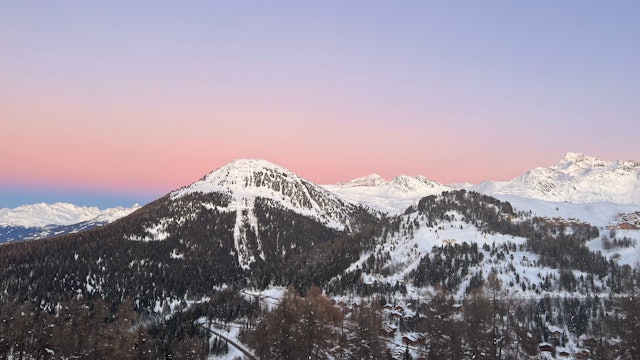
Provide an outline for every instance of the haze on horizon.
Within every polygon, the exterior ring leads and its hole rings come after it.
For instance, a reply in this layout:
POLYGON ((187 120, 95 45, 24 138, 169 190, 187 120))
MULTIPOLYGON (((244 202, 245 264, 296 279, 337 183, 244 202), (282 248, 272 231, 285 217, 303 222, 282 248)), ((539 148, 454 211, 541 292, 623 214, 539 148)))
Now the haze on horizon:
POLYGON ((108 3, 20 2, 4 4, 0 23, 0 208, 28 203, 62 201, 102 207, 146 202, 193 181, 236 158, 262 158, 283 166, 316 183, 335 183, 375 172, 389 179, 402 173, 425 176, 444 183, 511 179, 534 167, 551 165, 570 150, 609 160, 640 159, 636 128, 640 113, 640 45, 640 2, 469 2, 325 2, 314 4, 289 1, 228 3, 143 1, 134 3, 117 1, 108 3))

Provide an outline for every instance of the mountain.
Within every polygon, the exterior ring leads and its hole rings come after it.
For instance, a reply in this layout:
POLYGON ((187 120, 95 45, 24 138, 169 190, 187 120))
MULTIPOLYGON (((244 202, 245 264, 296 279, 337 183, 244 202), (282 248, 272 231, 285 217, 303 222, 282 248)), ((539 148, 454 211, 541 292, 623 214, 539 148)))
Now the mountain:
POLYGON ((233 219, 225 231, 233 238, 233 247, 224 249, 234 256, 239 266, 247 271, 254 264, 280 260, 291 253, 296 253, 334 237, 338 233, 347 233, 357 228, 362 220, 372 216, 363 209, 340 198, 325 189, 299 177, 290 171, 267 161, 254 159, 239 159, 213 171, 197 182, 177 190, 162 199, 164 209, 170 209, 170 215, 159 214, 136 233, 128 235, 128 239, 145 241, 162 240, 173 237, 180 237, 185 228, 191 226, 205 213, 222 214, 233 219))
POLYGON ((57 203, 51 204, 39 203, 30 205, 25 205, 11 209, 7 208, 0 209, 0 243, 20 240, 24 240, 48 237, 86 230, 112 222, 140 208, 137 204, 130 208, 119 207, 102 210, 96 207, 79 206, 67 203, 57 203))
MULTIPOLYGON (((53 306, 71 293, 102 297, 109 302, 121 302, 126 296, 135 296, 138 307, 152 311, 189 296, 209 296, 214 288, 245 285, 249 281, 265 284, 285 285, 283 276, 272 275, 274 269, 314 249, 321 249, 374 224, 381 220, 360 207, 342 200, 332 193, 274 164, 261 160, 236 160, 204 176, 201 180, 170 193, 111 223, 85 232, 64 235, 42 241, 29 242, 31 260, 19 268, 0 268, 0 287, 7 285, 9 294, 19 294, 20 298, 40 297, 44 305, 53 306), (25 291, 11 278, 39 274, 35 285, 25 291)), ((24 243, 6 244, 0 254, 0 264, 22 263, 24 243)))
POLYGON ((492 181, 483 182, 469 189, 491 195, 512 195, 549 201, 580 203, 606 202, 611 203, 640 205, 640 161, 605 161, 578 153, 567 153, 560 161, 549 167, 539 167, 531 170, 513 180, 500 182, 492 181))
MULTIPOLYGON (((625 352, 640 334, 629 330, 639 315, 636 295, 640 289, 640 268, 633 269, 638 260, 639 212, 633 206, 607 203, 573 204, 500 194, 503 199, 465 189, 453 189, 423 177, 400 176, 388 182, 376 174, 335 185, 319 186, 265 160, 236 160, 114 222, 87 231, 34 241, 5 244, 0 253, 0 356, 11 358, 45 358, 52 352, 59 358, 233 358, 239 354, 225 349, 232 345, 264 358, 523 358, 548 358, 555 351, 564 358, 577 358, 588 353, 604 358, 629 358, 625 352), (598 223, 592 223, 571 214, 583 214, 598 223)), ((578 178, 600 169, 590 159, 578 178)))
POLYGON ((369 175, 362 177, 354 179, 346 183, 340 182, 337 184, 345 187, 374 186, 385 185, 387 182, 383 177, 374 173, 369 175))
POLYGON ((376 174, 372 174, 367 176, 355 179, 345 183, 339 183, 335 185, 324 185, 323 187, 337 195, 354 203, 366 206, 374 210, 389 214, 398 214, 404 211, 408 207, 414 204, 421 198, 425 196, 439 194, 445 191, 453 190, 452 188, 422 176, 410 176, 402 174, 389 181, 376 174))

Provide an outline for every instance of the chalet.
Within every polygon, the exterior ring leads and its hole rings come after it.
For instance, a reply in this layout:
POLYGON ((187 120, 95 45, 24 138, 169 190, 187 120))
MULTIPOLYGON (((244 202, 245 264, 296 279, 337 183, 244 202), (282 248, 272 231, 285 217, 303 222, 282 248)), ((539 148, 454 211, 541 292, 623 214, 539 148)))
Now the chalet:
POLYGON ((625 230, 638 230, 638 226, 635 224, 625 222, 618 225, 618 229, 625 230))
POLYGON ((541 342, 543 343, 539 343, 539 351, 542 352, 553 352, 554 350, 554 346, 551 344, 547 342, 541 342))
POLYGON ((640 229, 640 212, 636 212, 634 213, 622 213, 618 214, 613 224, 607 227, 610 229, 633 230, 637 230, 640 229))

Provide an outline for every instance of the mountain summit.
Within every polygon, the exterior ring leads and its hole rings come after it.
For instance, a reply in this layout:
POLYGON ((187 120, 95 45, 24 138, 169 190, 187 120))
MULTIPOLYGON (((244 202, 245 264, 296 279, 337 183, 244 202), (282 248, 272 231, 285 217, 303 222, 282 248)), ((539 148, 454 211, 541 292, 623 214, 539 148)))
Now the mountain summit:
POLYGON ((415 205, 420 198, 430 195, 436 195, 446 191, 452 190, 452 188, 423 176, 411 176, 402 174, 388 181, 376 174, 372 174, 367 176, 354 179, 345 183, 339 183, 335 185, 324 185, 323 187, 342 198, 358 204, 363 205, 375 210, 390 214, 398 214, 403 212, 410 206, 415 205))
POLYGON ((346 203, 330 192, 308 181, 301 178, 289 170, 264 160, 256 159, 239 159, 217 169, 208 174, 199 181, 171 193, 171 197, 176 199, 188 194, 199 193, 220 193, 228 195, 231 199, 228 208, 239 213, 250 213, 257 198, 265 199, 280 207, 314 219, 332 228, 343 230, 348 224, 347 213, 352 206, 346 203))
POLYGON ((298 178, 295 174, 288 170, 265 160, 257 159, 238 159, 211 172, 198 181, 174 192, 173 195, 178 196, 190 193, 199 192, 207 193, 214 192, 231 192, 239 190, 242 191, 248 189, 263 189, 262 193, 269 190, 276 191, 277 183, 281 183, 280 179, 287 178, 298 178))
POLYGON ((533 169, 510 181, 499 182, 491 181, 484 182, 471 188, 474 190, 491 195, 506 194, 526 197, 549 201, 562 201, 579 203, 607 202, 625 204, 640 204, 640 162, 634 161, 606 161, 582 154, 569 152, 558 162, 548 167, 540 167, 533 169))
POLYGON ((376 186, 386 184, 387 182, 383 177, 373 172, 372 174, 362 177, 357 178, 345 183, 340 182, 338 185, 345 187, 373 186, 376 186))

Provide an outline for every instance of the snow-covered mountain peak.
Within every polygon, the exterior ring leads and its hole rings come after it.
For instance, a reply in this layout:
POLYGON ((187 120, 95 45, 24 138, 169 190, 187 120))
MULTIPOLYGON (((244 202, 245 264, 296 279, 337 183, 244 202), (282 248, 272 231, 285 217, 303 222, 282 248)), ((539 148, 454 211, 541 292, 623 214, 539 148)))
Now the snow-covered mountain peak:
POLYGON ((401 174, 390 181, 386 181, 378 175, 373 174, 366 177, 355 179, 345 184, 329 185, 325 185, 324 187, 339 196, 352 202, 367 206, 372 209, 390 214, 398 214, 404 212, 409 206, 414 205, 421 198, 425 196, 439 194, 445 191, 451 190, 451 188, 423 176, 412 176, 401 174))
POLYGON ((405 193, 428 195, 439 193, 448 189, 446 186, 423 176, 410 176, 402 174, 393 179, 390 183, 390 185, 394 190, 405 193))
POLYGON ((288 179, 298 179, 297 175, 286 169, 265 160, 255 159, 238 159, 211 172, 198 181, 173 193, 174 197, 196 192, 210 193, 211 192, 227 192, 242 191, 248 189, 268 188, 273 185, 273 181, 280 181, 288 179))
POLYGON ((171 193, 171 197, 176 199, 188 194, 197 193, 221 193, 229 195, 231 200, 228 209, 234 211, 248 210, 250 214, 257 198, 266 199, 281 207, 318 220, 323 223, 332 227, 342 229, 344 225, 345 211, 353 206, 347 204, 332 193, 308 181, 301 178, 289 170, 265 160, 253 159, 236 160, 209 173, 199 181, 171 193))
POLYGON ((572 152, 567 152, 559 162, 560 163, 571 162, 594 161, 599 161, 598 159, 594 157, 588 156, 582 153, 572 152))
POLYGON ((352 180, 347 183, 342 183, 338 185, 343 185, 348 187, 365 186, 377 186, 382 185, 388 182, 381 176, 375 173, 362 177, 357 178, 352 180))
POLYGON ((609 202, 623 204, 640 204, 640 164, 636 161, 606 161, 579 153, 568 153, 558 162, 548 167, 540 167, 533 169, 510 181, 500 182, 484 182, 471 189, 491 195, 503 194, 515 195, 549 201, 565 201, 578 203, 609 202))
POLYGON ((569 152, 559 162, 551 166, 549 169, 559 171, 563 173, 571 175, 575 174, 576 175, 583 174, 598 168, 606 167, 609 163, 594 157, 589 156, 579 153, 573 153, 569 152))

